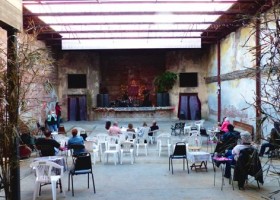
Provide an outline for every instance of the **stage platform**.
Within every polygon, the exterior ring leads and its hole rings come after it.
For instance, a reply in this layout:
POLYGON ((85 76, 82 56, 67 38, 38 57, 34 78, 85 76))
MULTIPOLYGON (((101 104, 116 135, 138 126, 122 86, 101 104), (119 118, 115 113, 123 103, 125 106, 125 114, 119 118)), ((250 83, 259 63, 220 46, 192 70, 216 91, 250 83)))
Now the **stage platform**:
POLYGON ((102 107, 94 108, 93 111, 93 119, 96 120, 115 120, 120 121, 124 120, 127 121, 132 120, 130 121, 135 121, 135 119, 145 121, 147 121, 155 119, 158 121, 164 120, 164 121, 175 118, 175 107, 169 106, 167 107, 110 107, 112 108, 102 107))

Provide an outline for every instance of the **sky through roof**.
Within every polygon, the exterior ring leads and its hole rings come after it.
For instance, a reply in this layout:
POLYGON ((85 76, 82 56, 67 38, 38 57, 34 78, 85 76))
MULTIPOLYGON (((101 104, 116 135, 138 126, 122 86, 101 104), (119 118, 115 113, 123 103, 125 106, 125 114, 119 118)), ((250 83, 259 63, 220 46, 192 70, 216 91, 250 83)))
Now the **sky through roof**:
POLYGON ((47 24, 56 32, 62 36, 62 49, 117 49, 162 48, 201 48, 201 33, 205 30, 215 21, 220 17, 220 14, 229 9, 235 1, 220 0, 220 4, 213 1, 194 0, 176 1, 152 1, 148 0, 144 1, 116 1, 110 0, 104 1, 64 0, 51 0, 39 1, 23 0, 24 6, 34 15, 47 24))

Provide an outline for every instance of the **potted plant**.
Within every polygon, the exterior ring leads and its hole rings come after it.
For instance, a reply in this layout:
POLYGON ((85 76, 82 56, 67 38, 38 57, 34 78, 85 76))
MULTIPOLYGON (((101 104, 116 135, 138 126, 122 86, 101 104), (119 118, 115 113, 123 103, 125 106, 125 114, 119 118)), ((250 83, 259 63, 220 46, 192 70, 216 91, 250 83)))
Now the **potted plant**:
POLYGON ((155 77, 154 82, 155 87, 157 94, 157 106, 169 106, 169 96, 168 91, 172 89, 177 80, 178 76, 176 73, 168 71, 166 71, 161 74, 155 77))

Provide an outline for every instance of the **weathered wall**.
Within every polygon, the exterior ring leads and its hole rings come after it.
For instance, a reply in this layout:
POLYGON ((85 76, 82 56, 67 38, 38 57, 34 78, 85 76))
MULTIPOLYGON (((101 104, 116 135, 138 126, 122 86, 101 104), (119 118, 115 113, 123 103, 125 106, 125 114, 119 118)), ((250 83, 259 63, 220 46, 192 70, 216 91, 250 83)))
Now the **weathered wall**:
POLYGON ((170 92, 170 102, 172 106, 175 106, 173 118, 177 118, 179 99, 179 93, 198 93, 198 96, 201 102, 201 114, 202 118, 207 118, 208 113, 207 100, 207 88, 205 84, 204 78, 207 74, 207 66, 204 61, 205 59, 205 51, 201 49, 190 49, 188 50, 169 51, 166 56, 166 70, 172 71, 176 73, 193 72, 198 72, 198 87, 185 87, 183 88, 179 87, 179 81, 177 81, 174 87, 170 92))
MULTIPOLYGON (((21 120, 28 124, 31 129, 36 127, 36 121, 40 122, 40 124, 44 124, 47 112, 53 108, 57 100, 56 89, 57 72, 55 67, 46 62, 48 56, 47 52, 45 55, 41 50, 42 55, 39 55, 39 61, 34 61, 32 71, 29 65, 26 64, 28 59, 30 59, 30 50, 33 54, 37 49, 46 49, 46 45, 41 41, 36 41, 32 36, 28 36, 23 34, 18 34, 18 51, 20 55, 24 54, 27 56, 25 62, 18 56, 18 60, 20 63, 20 68, 21 86, 20 91, 21 97, 26 92, 24 100, 20 99, 22 104, 19 110, 21 120), (36 76, 34 76, 34 70, 37 70, 36 76), (53 84, 45 84, 48 82, 53 84)), ((6 56, 7 48, 7 32, 0 28, 0 47, 1 51, 0 58, 1 56, 0 63, 1 70, 6 70, 7 60, 6 56)))
MULTIPOLYGON (((250 124, 255 125, 255 109, 248 105, 254 101, 256 84, 254 79, 248 76, 244 78, 238 76, 232 80, 226 78, 221 81, 221 117, 228 116, 232 120, 242 121, 250 124)), ((255 37, 250 37, 251 33, 251 29, 247 28, 242 28, 229 35, 221 41, 221 76, 236 72, 241 70, 241 71, 255 66, 255 60, 253 55, 249 51, 249 47, 255 44, 255 37)), ((207 85, 208 96, 209 116, 210 119, 217 120, 218 105, 217 100, 217 82, 214 82, 207 85)), ((209 52, 208 63, 208 77, 217 76, 217 46, 212 46, 209 52)))
MULTIPOLYGON (((99 70, 100 64, 99 53, 87 51, 63 51, 63 58, 59 60, 58 65, 58 89, 59 101, 61 105, 62 111, 62 118, 67 119, 67 107, 68 103, 67 101, 68 95, 86 95, 88 91, 91 95, 92 106, 95 107, 96 105, 96 96, 99 92, 100 74, 100 68, 99 70), (68 74, 87 74, 87 89, 68 89, 68 85, 67 80, 68 74)), ((93 116, 88 116, 89 121, 93 116)))

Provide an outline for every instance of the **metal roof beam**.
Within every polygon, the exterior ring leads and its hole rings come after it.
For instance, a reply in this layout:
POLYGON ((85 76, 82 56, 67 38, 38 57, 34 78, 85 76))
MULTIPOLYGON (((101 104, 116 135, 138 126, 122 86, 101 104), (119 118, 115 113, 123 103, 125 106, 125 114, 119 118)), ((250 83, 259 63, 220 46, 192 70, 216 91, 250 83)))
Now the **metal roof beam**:
POLYGON ((173 33, 180 32, 186 32, 184 33, 191 32, 215 32, 215 33, 220 31, 214 30, 197 29, 189 30, 191 29, 187 29, 181 30, 183 29, 177 30, 173 29, 172 31, 171 29, 165 30, 154 30, 148 29, 146 30, 83 30, 85 31, 78 30, 60 31, 44 31, 41 33, 40 34, 60 33, 62 34, 65 33, 148 33, 155 32, 159 33, 164 32, 169 32, 173 33))
POLYGON ((201 11, 181 12, 69 12, 65 13, 61 12, 57 12, 49 13, 51 12, 39 13, 26 13, 22 15, 27 17, 32 16, 81 16, 106 16, 106 15, 110 16, 125 15, 129 16, 134 15, 172 15, 170 14, 177 15, 234 15, 249 14, 253 14, 253 12, 251 11, 245 10, 241 11, 241 10, 236 11, 231 10, 227 11, 201 11))
POLYGON ((221 4, 226 3, 224 4, 237 3, 243 4, 252 3, 256 3, 256 1, 252 0, 242 0, 238 1, 230 0, 208 1, 207 0, 201 1, 179 1, 181 0, 173 1, 168 0, 166 1, 140 1, 142 0, 136 1, 93 1, 65 0, 47 0, 41 1, 39 0, 35 1, 26 0, 22 0, 23 4, 28 5, 36 5, 40 4, 47 5, 52 5, 79 4, 143 4, 147 3, 166 4, 195 4, 193 3, 200 4, 210 4, 217 3, 221 4))
POLYGON ((193 38, 193 39, 197 38, 206 39, 217 39, 217 37, 215 36, 186 36, 182 37, 174 36, 166 37, 168 36, 164 36, 146 37, 85 37, 67 38, 45 38, 44 36, 40 36, 40 35, 36 38, 39 40, 104 40, 121 39, 134 39, 132 40, 139 39, 189 39, 193 38))
POLYGON ((237 21, 233 22, 227 21, 223 21, 209 22, 205 21, 203 22, 174 22, 170 23, 160 22, 154 23, 156 22, 110 22, 106 23, 102 22, 82 23, 62 23, 58 22, 48 23, 47 25, 44 23, 36 23, 36 25, 41 27, 55 25, 64 26, 81 25, 81 26, 86 25, 84 26, 91 25, 149 25, 158 24, 156 25, 163 24, 188 25, 197 25, 202 24, 225 25, 238 25, 242 23, 237 21))

